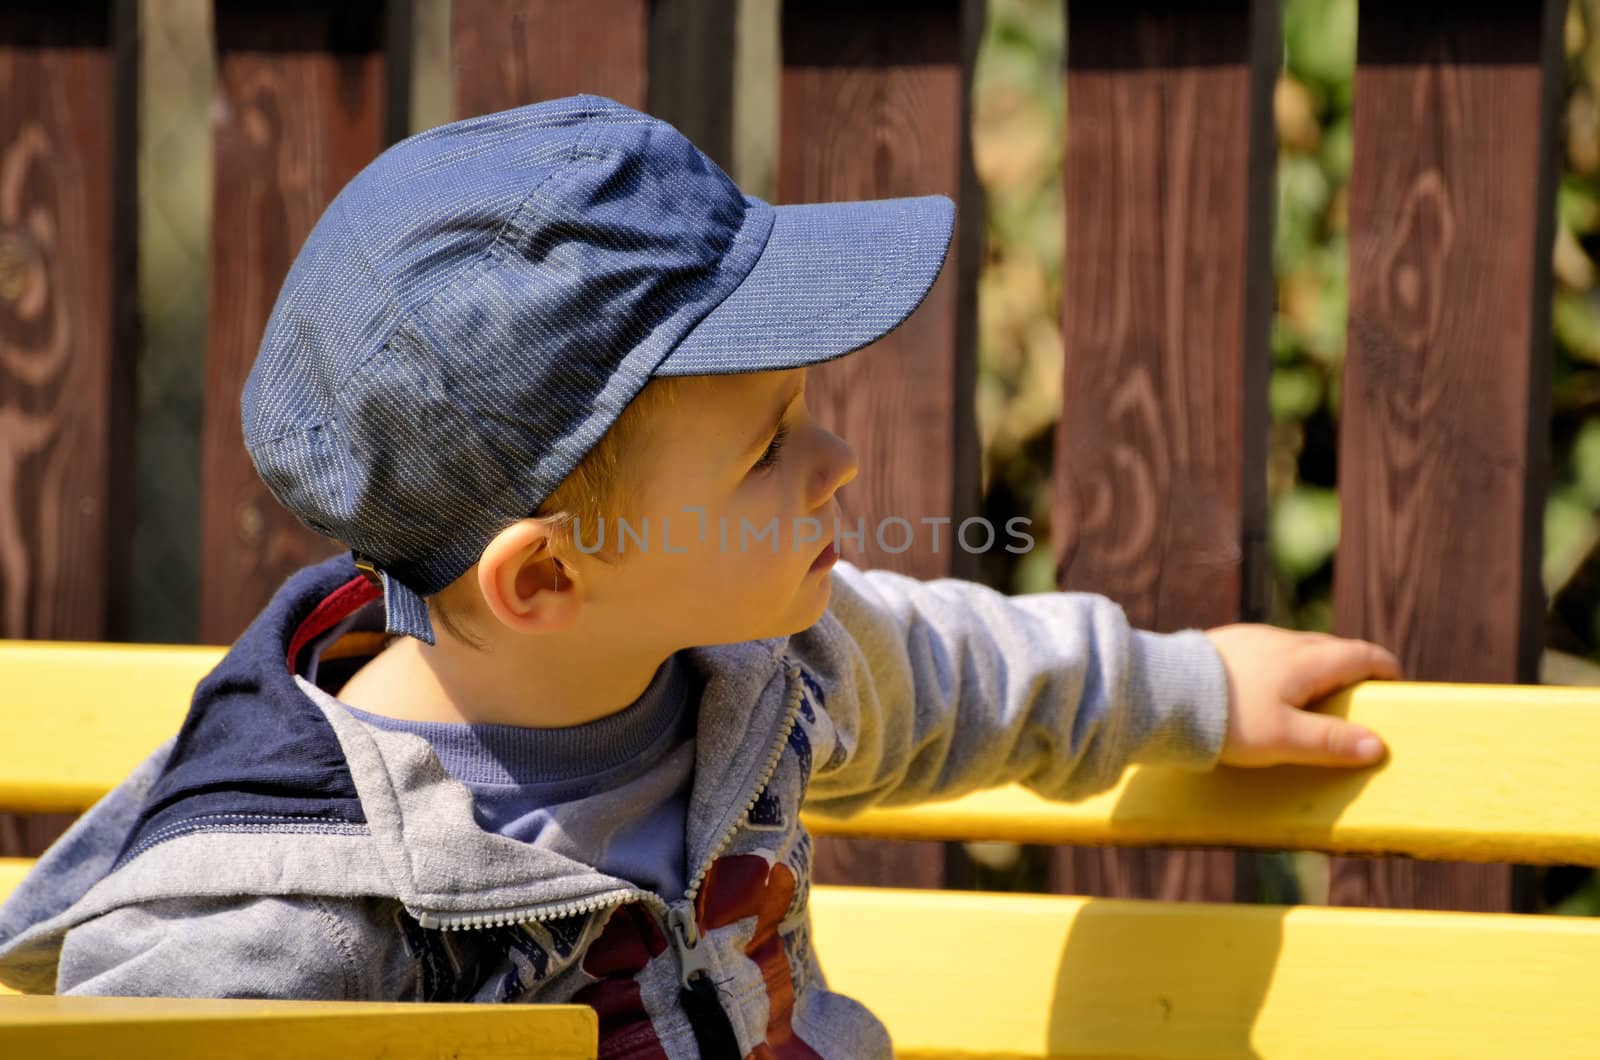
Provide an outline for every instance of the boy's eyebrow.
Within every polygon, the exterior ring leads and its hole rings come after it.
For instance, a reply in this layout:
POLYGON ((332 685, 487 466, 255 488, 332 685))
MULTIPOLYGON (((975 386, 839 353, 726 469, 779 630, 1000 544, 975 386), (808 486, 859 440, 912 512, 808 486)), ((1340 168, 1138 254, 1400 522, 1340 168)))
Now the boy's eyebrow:
POLYGON ((775 432, 777 427, 792 404, 803 392, 806 380, 802 376, 797 384, 788 390, 782 402, 768 419, 767 424, 742 450, 742 455, 753 454, 758 448, 764 448, 775 432))

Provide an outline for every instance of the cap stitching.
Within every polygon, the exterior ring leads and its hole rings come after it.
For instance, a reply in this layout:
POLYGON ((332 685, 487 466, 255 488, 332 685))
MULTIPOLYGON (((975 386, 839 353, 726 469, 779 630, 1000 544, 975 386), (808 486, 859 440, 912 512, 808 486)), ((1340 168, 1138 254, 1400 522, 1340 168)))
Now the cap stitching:
MULTIPOLYGON (((504 473, 505 487, 490 500, 485 502, 485 507, 491 509, 498 507, 509 497, 520 497, 526 475, 529 470, 523 463, 512 458, 512 454, 503 452, 500 447, 483 435, 483 418, 476 409, 465 403, 453 402, 454 407, 472 424, 476 441, 494 454, 504 473)), ((752 208, 741 196, 741 204, 744 208, 744 213, 722 251, 715 269, 699 279, 694 285, 690 294, 679 301, 691 301, 713 287, 727 273, 732 249, 742 241, 750 241, 744 233, 749 224, 752 208)), ((423 314, 420 310, 413 315, 418 319, 407 322, 410 330, 419 347, 431 351, 435 349, 435 344, 427 341, 435 329, 429 326, 432 322, 432 314, 423 314)), ((512 218, 508 219, 507 226, 515 224, 520 228, 523 217, 533 211, 543 197, 539 193, 544 189, 542 185, 525 199, 512 218)), ((648 341, 651 334, 664 318, 681 308, 681 304, 663 313, 649 324, 638 328, 645 335, 641 342, 648 341)), ((488 275, 487 268, 478 269, 472 281, 474 285, 488 275)), ((508 241, 498 248, 501 253, 509 252, 513 244, 508 241)), ((470 286, 456 293, 463 298, 471 291, 470 286)), ((714 304, 701 316, 701 320, 715 310, 714 304)), ((590 157, 607 157, 599 152, 590 157)), ((699 321, 684 332, 692 331, 699 321)), ((738 288, 736 283, 729 293, 738 288)), ((632 124, 648 124, 643 122, 636 122, 632 124)))

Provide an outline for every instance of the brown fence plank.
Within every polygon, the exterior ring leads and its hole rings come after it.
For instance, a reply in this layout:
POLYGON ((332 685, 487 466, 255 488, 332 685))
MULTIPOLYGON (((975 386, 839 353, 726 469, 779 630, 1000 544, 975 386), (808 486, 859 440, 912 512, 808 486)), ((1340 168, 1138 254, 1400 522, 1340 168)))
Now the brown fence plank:
POLYGON ((133 159, 116 130, 118 95, 126 96, 131 69, 119 86, 109 3, 69 3, 46 9, 0 8, 0 636, 101 639, 113 632, 107 588, 123 574, 113 568, 113 551, 127 515, 113 504, 113 483, 131 477, 126 428, 132 395, 134 276, 132 265, 133 159))
POLYGON ((214 134, 213 212, 203 456, 204 512, 200 635, 204 642, 227 643, 236 637, 287 575, 303 564, 333 553, 336 546, 305 528, 279 506, 256 477, 243 445, 239 414, 240 395, 269 313, 291 261, 328 201, 384 147, 386 94, 381 3, 220 4, 215 12, 218 59, 217 101, 214 134))
POLYGON ((732 176, 734 169, 735 52, 739 45, 736 30, 740 0, 652 0, 650 23, 650 68, 646 96, 647 112, 673 124, 732 176))
POLYGON ((604 95, 670 122, 725 169, 731 170, 733 133, 733 90, 737 0, 614 0, 581 4, 566 0, 542 0, 532 3, 509 0, 457 0, 452 9, 452 58, 457 116, 466 117, 581 92, 604 95))
MULTIPOLYGON (((1556 103, 1563 88, 1559 35, 1566 4, 1548 0, 1544 5, 1404 3, 1366 4, 1361 11, 1353 113, 1355 152, 1349 192, 1350 302, 1340 446, 1341 539, 1336 561, 1335 624, 1338 633, 1373 638, 1395 651, 1412 679, 1484 682, 1536 682, 1543 633, 1542 518, 1547 485, 1550 287, 1556 103)), ((1333 859, 1330 883, 1332 903, 1468 910, 1505 910, 1525 904, 1509 867, 1333 859)))
MULTIPOLYGON (((956 0, 922 4, 805 3, 785 5, 782 26, 783 60, 777 202, 792 203, 943 193, 956 200, 958 230, 945 268, 922 307, 874 348, 813 369, 807 399, 819 418, 852 443, 861 463, 860 475, 839 497, 846 523, 866 520, 865 542, 842 542, 840 556, 860 566, 893 569, 919 577, 972 576, 972 557, 951 545, 951 529, 978 510, 978 450, 973 403, 977 263, 982 241, 982 214, 968 136, 970 80, 982 8, 956 0), (912 548, 899 554, 878 547, 876 527, 895 516, 916 527, 912 548), (951 517, 937 552, 925 518, 951 517)), ((818 840, 815 868, 819 881, 938 886, 944 879, 945 852, 940 844, 818 840)), ((890 548, 900 547, 902 533, 889 524, 883 536, 890 548)))
MULTIPOLYGON (((1275 2, 1243 0, 1195 5, 1147 0, 1133 4, 1083 1, 1070 4, 1066 69, 1066 253, 1063 278, 1064 408, 1057 437, 1054 518, 1060 588, 1110 595, 1140 628, 1168 630, 1215 625, 1262 615, 1267 347, 1272 305, 1270 246, 1274 154, 1270 107, 1280 48, 1275 2)), ((1236 892, 1234 853, 1066 848, 1054 852, 1053 885, 1073 893, 1230 901, 1236 892)))
POLYGON ((645 109, 651 8, 650 0, 594 0, 580 5, 569 0, 454 0, 452 15, 452 48, 457 116, 467 117, 581 92, 600 94, 637 109, 645 109))
MULTIPOLYGON (((104 2, 68 2, 41 8, 0 7, 0 637, 99 640, 122 634, 120 594, 127 584, 126 543, 132 515, 126 487, 134 475, 130 447, 136 335, 134 108, 136 72, 130 27, 132 7, 104 2)), ((71 820, 70 815, 0 819, 0 855, 37 855, 71 820)))

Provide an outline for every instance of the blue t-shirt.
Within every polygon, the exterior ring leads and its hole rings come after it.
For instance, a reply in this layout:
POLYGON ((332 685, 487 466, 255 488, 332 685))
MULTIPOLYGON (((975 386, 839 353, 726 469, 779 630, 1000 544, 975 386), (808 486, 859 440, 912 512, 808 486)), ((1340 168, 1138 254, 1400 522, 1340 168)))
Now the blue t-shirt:
POLYGON ((431 745, 445 770, 472 792, 475 816, 483 828, 563 854, 654 892, 671 902, 682 897, 685 886, 684 826, 693 775, 697 708, 701 692, 692 668, 675 653, 661 666, 640 698, 618 713, 582 725, 558 728, 536 728, 508 725, 401 721, 339 704, 351 714, 381 729, 418 735, 431 745))

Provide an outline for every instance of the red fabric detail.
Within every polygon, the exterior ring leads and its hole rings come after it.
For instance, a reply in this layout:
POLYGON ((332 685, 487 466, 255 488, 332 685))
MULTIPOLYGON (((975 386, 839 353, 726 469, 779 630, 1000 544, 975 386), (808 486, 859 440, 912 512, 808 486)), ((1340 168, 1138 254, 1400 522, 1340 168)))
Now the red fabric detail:
POLYGON ((605 1060, 638 1057, 665 1060, 667 1056, 644 1009, 639 985, 634 977, 667 948, 667 941, 654 916, 640 902, 621 907, 612 914, 599 938, 586 950, 581 967, 586 974, 599 980, 575 992, 572 1001, 596 1009, 599 1023, 599 1056, 605 1060))
POLYGON ((287 655, 287 663, 291 672, 295 672, 297 656, 306 645, 363 606, 381 595, 381 590, 363 575, 353 579, 326 596, 296 629, 291 639, 287 655))
POLYGON ((771 865, 760 855, 737 855, 715 861, 696 900, 696 919, 703 932, 730 925, 753 915, 758 919, 746 953, 761 969, 769 999, 769 1019, 765 1041, 749 1053, 749 1060, 821 1060, 821 1056, 795 1034, 791 1024, 794 1005, 794 991, 790 965, 777 929, 794 898, 796 881, 792 870, 784 864, 771 865))

